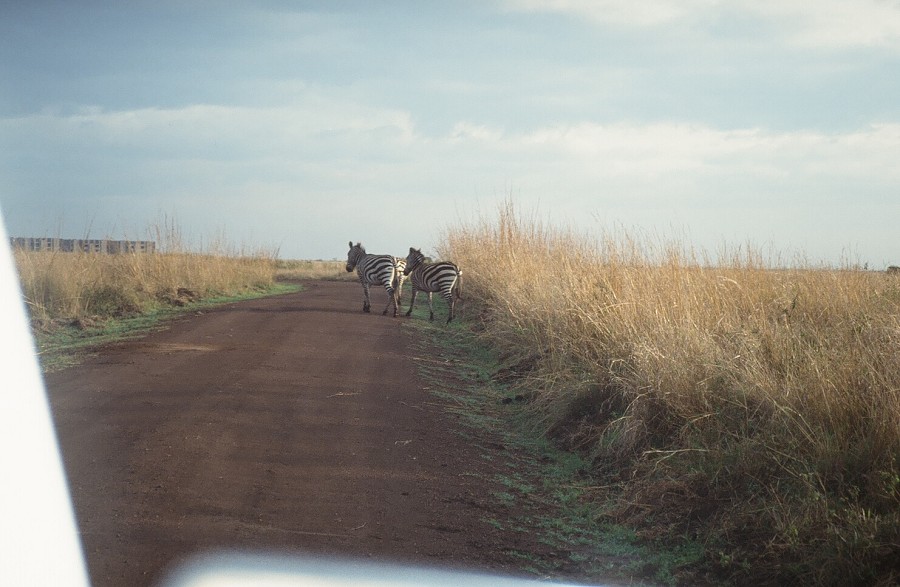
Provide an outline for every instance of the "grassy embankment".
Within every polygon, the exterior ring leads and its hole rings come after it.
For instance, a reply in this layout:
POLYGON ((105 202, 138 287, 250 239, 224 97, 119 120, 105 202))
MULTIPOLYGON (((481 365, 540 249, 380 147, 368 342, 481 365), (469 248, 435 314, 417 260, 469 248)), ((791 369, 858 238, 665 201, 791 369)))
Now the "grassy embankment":
POLYGON ((523 218, 508 204, 497 219, 449 229, 440 255, 463 267, 468 315, 487 342, 494 347, 525 398, 536 429, 586 457, 594 480, 581 498, 596 505, 596 520, 634 527, 645 540, 668 544, 688 540, 704 545, 705 552, 696 572, 743 584, 896 585, 900 551, 900 278, 882 273, 808 266, 774 267, 747 249, 711 260, 682 245, 641 242, 622 234, 597 241, 523 218))
POLYGON ((127 335, 134 331, 151 327, 164 317, 200 305, 267 294, 290 288, 278 283, 278 262, 273 251, 234 249, 218 241, 198 253, 185 246, 177 227, 167 227, 166 231, 157 231, 157 243, 162 251, 154 254, 105 254, 15 251, 14 255, 24 296, 44 369, 55 369, 69 363, 73 355, 80 347, 127 335))

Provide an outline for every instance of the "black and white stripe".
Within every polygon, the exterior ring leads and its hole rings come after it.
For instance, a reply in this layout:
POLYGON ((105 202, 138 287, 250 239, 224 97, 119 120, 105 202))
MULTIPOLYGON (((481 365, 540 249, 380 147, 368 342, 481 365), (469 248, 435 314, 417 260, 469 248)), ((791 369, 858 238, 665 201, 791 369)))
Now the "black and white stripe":
POLYGON ((417 291, 427 292, 430 312, 430 320, 434 320, 434 314, 432 300, 432 293, 438 292, 448 304, 449 312, 447 324, 454 318, 455 298, 461 299, 460 291, 461 285, 461 272, 457 266, 450 262, 427 263, 423 254, 418 249, 410 248, 406 261, 405 274, 409 276, 412 284, 412 297, 409 309, 405 316, 410 316, 414 306, 417 291))
POLYGON ((404 272, 406 265, 406 258, 400 257, 394 257, 395 263, 395 270, 396 274, 395 281, 395 288, 397 291, 398 300, 402 298, 402 288, 404 283, 407 278, 406 274, 404 272))
POLYGON ((394 311, 393 315, 397 317, 399 302, 398 295, 394 285, 397 278, 396 264, 395 257, 388 255, 375 255, 367 254, 363 246, 359 242, 355 245, 350 241, 346 268, 346 272, 352 272, 355 267, 360 282, 364 291, 364 301, 363 312, 370 312, 370 306, 369 285, 383 285, 388 294, 389 300, 383 312, 385 316, 392 304, 394 311))

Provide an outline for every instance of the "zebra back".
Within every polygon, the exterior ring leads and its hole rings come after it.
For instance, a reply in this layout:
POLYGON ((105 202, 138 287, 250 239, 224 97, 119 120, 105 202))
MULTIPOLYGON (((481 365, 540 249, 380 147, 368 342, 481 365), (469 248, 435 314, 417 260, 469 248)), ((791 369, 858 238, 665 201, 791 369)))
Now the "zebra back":
POLYGON ((351 240, 346 269, 349 273, 355 268, 361 282, 368 285, 380 284, 385 286, 389 294, 393 293, 396 270, 395 257, 388 255, 367 254, 364 247, 359 243, 353 245, 351 240))
POLYGON ((348 273, 356 269, 359 281, 363 288, 364 294, 363 312, 370 312, 370 305, 369 286, 375 284, 383 285, 388 295, 389 301, 383 312, 385 315, 392 305, 396 318, 399 308, 398 296, 395 287, 397 277, 396 262, 394 257, 389 255, 371 255, 366 253, 360 242, 355 245, 350 240, 346 269, 348 273))
POLYGON ((409 275, 415 289, 429 293, 438 292, 448 301, 461 275, 461 271, 454 263, 446 261, 434 263, 428 263, 420 250, 411 248, 410 253, 406 260, 405 272, 409 275))
POLYGON ((454 263, 448 262, 427 263, 423 254, 418 249, 410 248, 404 271, 409 276, 412 283, 412 296, 406 316, 410 316, 414 307, 417 291, 427 292, 430 316, 430 320, 434 320, 434 311, 432 303, 432 293, 438 292, 448 305, 448 313, 447 324, 451 321, 455 314, 455 301, 453 295, 455 290, 457 297, 461 297, 459 291, 461 275, 461 271, 454 263))

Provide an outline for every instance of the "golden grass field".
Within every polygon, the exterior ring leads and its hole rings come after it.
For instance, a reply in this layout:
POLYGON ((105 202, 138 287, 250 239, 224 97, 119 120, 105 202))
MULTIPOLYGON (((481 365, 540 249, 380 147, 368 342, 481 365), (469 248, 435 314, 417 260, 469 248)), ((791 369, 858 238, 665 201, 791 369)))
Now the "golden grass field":
POLYGON ((304 279, 348 280, 357 281, 357 276, 355 272, 350 273, 346 272, 346 262, 337 260, 278 260, 276 267, 276 275, 277 279, 286 281, 304 279))
POLYGON ((24 299, 34 324, 46 326, 53 322, 126 316, 146 313, 162 307, 216 297, 240 295, 249 291, 263 291, 272 287, 276 277, 276 252, 259 248, 233 247, 222 234, 211 238, 201 247, 190 246, 177 223, 167 218, 147 231, 154 236, 159 252, 152 254, 108 254, 13 251, 24 299))
POLYGON ((129 254, 110 255, 83 253, 35 252, 15 251, 15 258, 25 299, 33 320, 75 319, 93 316, 120 316, 144 312, 161 304, 176 304, 214 296, 233 295, 252 289, 265 289, 273 284, 275 276, 275 259, 263 256, 229 256, 193 253, 129 254))
POLYGON ((507 202, 496 218, 448 229, 440 255, 462 267, 467 298, 477 303, 482 336, 496 348, 531 402, 534 420, 541 430, 590 458, 599 487, 594 498, 607 519, 636 526, 647 539, 687 538, 704 543, 711 573, 759 584, 897 584, 900 574, 900 276, 845 268, 767 266, 759 254, 745 249, 713 259, 699 256, 681 243, 642 242, 622 233, 593 240, 522 216, 507 202))

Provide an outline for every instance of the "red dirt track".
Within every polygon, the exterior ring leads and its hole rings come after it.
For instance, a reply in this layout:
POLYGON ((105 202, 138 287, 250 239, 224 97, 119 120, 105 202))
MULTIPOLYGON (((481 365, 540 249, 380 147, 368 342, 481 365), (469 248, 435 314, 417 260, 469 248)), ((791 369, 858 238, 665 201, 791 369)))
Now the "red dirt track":
MULTIPOLYGON (((232 304, 173 320, 165 329, 137 340, 108 346, 78 366, 45 377, 93 586, 152 586, 169 567, 190 555, 221 548, 359 557, 398 562, 516 573, 517 561, 508 551, 545 552, 532 534, 499 530, 483 520, 503 516, 502 507, 490 502, 491 483, 477 474, 484 449, 475 447, 455 431, 459 427, 418 378, 411 343, 414 332, 402 326, 405 319, 362 313, 362 292, 358 283, 315 281, 298 293, 232 304)), ((378 308, 384 291, 373 289, 373 306, 378 308)), ((437 302, 438 320, 444 307, 437 302)))

